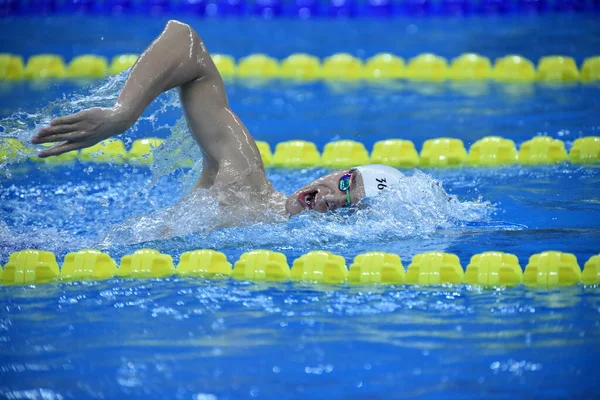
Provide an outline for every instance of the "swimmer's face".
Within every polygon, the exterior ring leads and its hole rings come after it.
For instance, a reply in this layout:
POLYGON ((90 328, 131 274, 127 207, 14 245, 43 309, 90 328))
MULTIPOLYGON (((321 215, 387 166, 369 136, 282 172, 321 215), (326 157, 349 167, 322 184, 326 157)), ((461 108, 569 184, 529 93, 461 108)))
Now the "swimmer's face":
MULTIPOLYGON (((290 215, 294 215, 306 210, 312 210, 324 213, 325 212, 343 207, 347 205, 347 197, 345 192, 339 189, 339 182, 342 177, 350 172, 349 170, 342 170, 333 172, 320 178, 298 190, 289 197, 286 202, 286 210, 290 215)), ((350 187, 350 196, 352 204, 355 204, 365 197, 364 185, 359 172, 354 169, 350 187)))

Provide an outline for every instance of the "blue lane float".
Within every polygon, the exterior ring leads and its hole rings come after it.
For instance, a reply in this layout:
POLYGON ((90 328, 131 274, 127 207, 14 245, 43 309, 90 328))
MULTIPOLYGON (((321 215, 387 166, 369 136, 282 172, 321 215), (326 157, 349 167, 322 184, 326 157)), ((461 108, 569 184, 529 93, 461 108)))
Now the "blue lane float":
POLYGON ((477 9, 475 9, 476 4, 468 0, 442 0, 440 10, 441 14, 454 16, 459 15, 468 15, 477 9))
POLYGON ((510 11, 510 7, 507 1, 503 0, 481 0, 477 7, 477 12, 484 15, 489 14, 505 14, 510 11))
POLYGON ((357 16, 357 8, 356 4, 354 0, 331 0, 327 2, 327 16, 331 17, 346 18, 351 18, 357 16))
POLYGON ((463 16, 483 14, 530 13, 564 12, 568 13, 597 12, 600 6, 600 2, 593 0, 148 0, 144 1, 126 0, 31 0, 27 1, 3 0, 0 4, 0 16, 24 15, 83 14, 116 15, 157 15, 170 14, 192 16, 253 16, 265 18, 299 18, 304 19, 316 17, 344 18, 363 17, 388 17, 400 15, 421 16, 463 16))
POLYGON ((521 12, 528 13, 538 13, 543 12, 548 10, 548 4, 547 0, 517 0, 517 10, 521 12))
POLYGON ((372 17, 386 17, 391 16, 399 12, 399 4, 391 0, 367 0, 364 9, 364 15, 372 17))
POLYGON ((291 3, 291 10, 290 14, 299 18, 304 19, 319 16, 321 11, 320 2, 317 0, 298 0, 291 3))
POLYGON ((253 14, 268 19, 279 17, 283 15, 283 4, 281 0, 255 0, 251 9, 253 14))
POLYGON ((60 11, 68 13, 91 13, 97 5, 96 1, 92 0, 68 0, 63 2, 59 9, 60 11))

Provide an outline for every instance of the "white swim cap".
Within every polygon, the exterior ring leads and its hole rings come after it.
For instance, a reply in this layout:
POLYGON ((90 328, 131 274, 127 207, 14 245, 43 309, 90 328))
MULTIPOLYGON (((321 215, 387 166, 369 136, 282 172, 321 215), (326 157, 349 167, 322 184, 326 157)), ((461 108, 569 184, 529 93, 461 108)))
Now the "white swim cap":
POLYGON ((393 185, 398 185, 404 176, 401 172, 394 168, 386 165, 373 164, 371 165, 360 166, 355 168, 361 174, 364 184, 365 193, 366 197, 372 197, 377 195, 382 191, 393 185))

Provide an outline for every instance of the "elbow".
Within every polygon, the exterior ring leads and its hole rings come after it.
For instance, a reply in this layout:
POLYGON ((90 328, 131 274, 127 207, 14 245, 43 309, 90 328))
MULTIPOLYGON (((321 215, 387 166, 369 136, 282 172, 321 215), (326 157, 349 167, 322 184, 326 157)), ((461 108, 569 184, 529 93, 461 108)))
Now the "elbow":
POLYGON ((185 34, 189 35, 192 31, 195 35, 195 33, 194 29, 189 25, 183 22, 176 20, 169 20, 166 24, 164 30, 166 32, 175 32, 181 34, 185 34))
POLYGON ((163 34, 169 34, 167 35, 183 38, 191 38, 196 40, 200 38, 199 37, 195 30, 189 25, 183 22, 176 20, 169 20, 166 24, 164 29, 163 34))
POLYGON ((166 23, 165 28, 165 30, 191 29, 191 27, 187 24, 183 22, 176 20, 170 20, 166 23))

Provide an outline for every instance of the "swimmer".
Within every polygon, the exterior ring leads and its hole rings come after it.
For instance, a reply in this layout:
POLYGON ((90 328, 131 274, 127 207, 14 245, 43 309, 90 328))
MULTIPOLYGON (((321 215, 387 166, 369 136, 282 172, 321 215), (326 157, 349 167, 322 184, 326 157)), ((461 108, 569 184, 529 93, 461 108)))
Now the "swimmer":
POLYGON ((260 209, 269 204, 282 214, 294 215, 306 210, 324 212, 355 205, 366 197, 371 197, 402 180, 403 175, 394 168, 381 165, 360 166, 352 169, 332 172, 301 188, 286 199, 285 195, 274 190, 266 176, 263 163, 255 142, 238 116, 230 109, 222 79, 204 44, 196 32, 187 24, 172 20, 167 23, 163 31, 144 52, 132 68, 114 106, 110 108, 91 108, 77 113, 52 120, 50 125, 40 130, 32 139, 33 144, 60 143, 39 153, 39 157, 48 157, 92 146, 113 136, 124 132, 135 123, 147 106, 161 93, 177 87, 186 120, 195 140, 200 147, 203 155, 203 169, 194 189, 203 188, 219 192, 234 192, 238 195, 243 194, 244 205, 251 209, 260 209))

